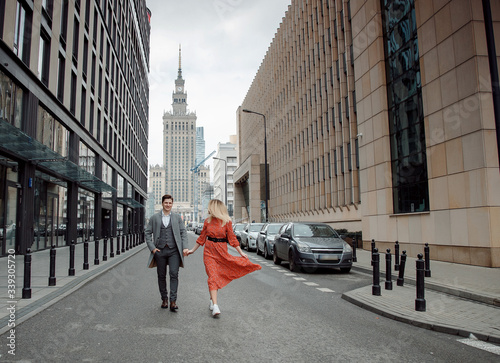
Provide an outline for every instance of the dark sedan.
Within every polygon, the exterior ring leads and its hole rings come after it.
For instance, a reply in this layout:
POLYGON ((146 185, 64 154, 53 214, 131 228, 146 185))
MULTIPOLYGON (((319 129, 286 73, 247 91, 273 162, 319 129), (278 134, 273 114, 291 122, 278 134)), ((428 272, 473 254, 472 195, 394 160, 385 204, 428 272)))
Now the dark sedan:
POLYGON ((273 258, 275 264, 279 265, 283 261, 288 261, 290 270, 295 271, 301 270, 310 271, 320 268, 339 268, 342 272, 347 273, 351 270, 352 264, 352 249, 349 244, 342 240, 335 230, 328 225, 323 223, 290 222, 283 225, 275 239, 273 258))
POLYGON ((270 259, 273 255, 274 243, 275 236, 278 234, 280 229, 283 225, 283 223, 266 223, 262 228, 257 238, 257 244, 256 251, 258 255, 263 254, 266 259, 270 259))

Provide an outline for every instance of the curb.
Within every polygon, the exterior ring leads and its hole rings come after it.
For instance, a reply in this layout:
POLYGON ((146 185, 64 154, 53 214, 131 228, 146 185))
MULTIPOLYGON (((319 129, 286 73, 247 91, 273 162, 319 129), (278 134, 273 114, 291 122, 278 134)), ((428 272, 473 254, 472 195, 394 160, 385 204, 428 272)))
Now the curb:
POLYGON ((422 328, 452 335, 456 335, 467 338, 472 334, 480 340, 492 343, 499 344, 500 342, 500 335, 497 336, 493 335, 488 335, 478 332, 464 329, 442 323, 441 324, 429 323, 414 319, 409 318, 399 314, 383 310, 377 307, 360 301, 346 294, 342 294, 341 298, 349 302, 366 310, 370 311, 387 318, 422 328))

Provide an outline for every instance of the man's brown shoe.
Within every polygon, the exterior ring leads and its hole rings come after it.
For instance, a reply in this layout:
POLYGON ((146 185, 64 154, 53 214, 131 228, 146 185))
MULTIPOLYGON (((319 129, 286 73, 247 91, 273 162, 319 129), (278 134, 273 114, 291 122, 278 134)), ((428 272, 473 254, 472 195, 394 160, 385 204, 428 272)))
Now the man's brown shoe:
POLYGON ((178 308, 178 306, 177 306, 175 301, 171 301, 170 304, 170 311, 175 312, 178 308))
POLYGON ((162 299, 162 303, 161 308, 168 308, 168 299, 162 299))

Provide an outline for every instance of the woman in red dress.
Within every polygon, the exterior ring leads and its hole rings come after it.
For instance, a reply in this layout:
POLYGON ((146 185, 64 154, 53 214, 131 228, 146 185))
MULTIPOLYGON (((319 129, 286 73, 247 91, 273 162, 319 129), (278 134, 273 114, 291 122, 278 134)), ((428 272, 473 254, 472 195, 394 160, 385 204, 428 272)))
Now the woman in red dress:
POLYGON ((232 224, 225 205, 220 200, 214 199, 209 202, 208 209, 209 217, 204 221, 204 225, 200 235, 196 242, 195 246, 188 253, 188 255, 194 253, 200 246, 204 246, 204 261, 206 272, 208 276, 208 286, 210 294, 210 309, 214 318, 221 313, 217 303, 217 291, 233 280, 241 277, 254 271, 262 269, 260 265, 252 263, 241 249, 238 241, 232 229, 232 224), (227 242, 237 250, 241 257, 234 256, 228 253, 227 242))

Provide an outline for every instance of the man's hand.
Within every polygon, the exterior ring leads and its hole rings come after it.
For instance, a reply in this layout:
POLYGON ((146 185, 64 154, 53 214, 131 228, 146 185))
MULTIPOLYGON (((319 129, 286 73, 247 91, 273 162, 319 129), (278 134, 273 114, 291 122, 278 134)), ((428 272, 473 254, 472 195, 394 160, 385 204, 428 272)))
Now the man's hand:
POLYGON ((155 254, 155 253, 160 251, 160 250, 156 248, 151 252, 154 254, 155 254))
POLYGON ((189 254, 189 249, 183 249, 183 254, 184 256, 188 256, 189 254))

